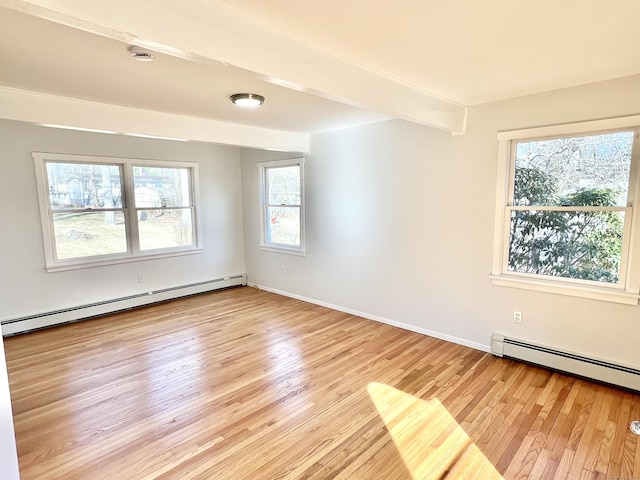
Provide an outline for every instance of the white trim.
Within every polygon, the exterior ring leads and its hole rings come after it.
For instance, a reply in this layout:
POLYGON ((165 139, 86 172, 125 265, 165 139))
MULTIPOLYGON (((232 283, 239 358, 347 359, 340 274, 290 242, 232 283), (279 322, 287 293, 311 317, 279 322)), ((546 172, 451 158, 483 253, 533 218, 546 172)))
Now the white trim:
POLYGON ((260 244, 259 247, 260 250, 265 251, 277 253, 293 255, 300 256, 306 256, 306 251, 295 248, 291 248, 286 246, 278 247, 271 244, 267 245, 260 244))
POLYGON ((49 208, 47 195, 43 193, 48 191, 47 180, 47 176, 44 165, 44 160, 37 155, 41 154, 33 153, 37 189, 42 232, 45 257, 45 266, 49 268, 49 264, 55 257, 55 253, 54 240, 48 212, 49 208))
MULTIPOLYGON (((45 267, 48 272, 53 272, 123 263, 184 255, 197 254, 202 252, 199 200, 199 187, 198 163, 193 162, 171 161, 53 153, 33 152, 32 156, 34 160, 45 256, 45 267), (120 179, 123 199, 121 208, 110 209, 122 212, 125 219, 127 252, 65 259, 58 259, 56 255, 54 228, 49 202, 47 173, 45 167, 47 161, 87 164, 102 164, 117 165, 120 170, 120 179), (160 168, 176 168, 187 169, 189 173, 189 209, 192 213, 193 245, 172 247, 142 251, 139 245, 137 211, 135 200, 133 169, 137 166, 146 166, 160 168)), ((108 211, 109 209, 94 208, 90 211, 97 212, 108 211)))
POLYGON ((303 256, 306 256, 305 241, 305 194, 304 157, 296 157, 294 158, 257 163, 258 173, 259 204, 260 228, 260 242, 258 246, 260 250, 303 256), (267 220, 266 215, 267 202, 266 195, 267 190, 266 185, 266 177, 265 173, 268 168, 288 167, 289 166, 298 166, 300 174, 300 205, 291 205, 291 207, 299 207, 300 223, 300 243, 299 247, 266 242, 266 224, 267 220))
POLYGON ((630 305, 638 305, 640 297, 638 294, 620 289, 592 287, 575 284, 564 284, 528 278, 523 278, 506 275, 490 275, 491 280, 493 285, 536 291, 555 294, 560 294, 590 299, 605 301, 630 305))
POLYGON ((540 211, 545 212, 545 211, 568 212, 621 212, 630 213, 632 209, 630 207, 620 206, 581 206, 577 205, 573 206, 557 206, 535 205, 517 206, 507 205, 506 209, 510 211, 540 211))
POLYGON ((497 141, 535 138, 563 136, 584 133, 593 134, 601 131, 622 129, 627 128, 634 128, 640 125, 640 115, 629 116, 604 119, 566 124, 553 125, 516 130, 502 131, 497 133, 497 141))
POLYGON ((113 257, 105 260, 96 260, 95 258, 83 261, 73 261, 73 263, 65 264, 60 260, 56 265, 46 266, 47 272, 55 272, 86 268, 120 264, 166 258, 188 255, 201 254, 204 249, 197 247, 178 251, 161 253, 146 254, 142 253, 132 256, 113 257))
POLYGON ((510 147, 509 142, 498 141, 498 157, 497 176, 494 224, 494 234, 492 265, 492 273, 496 275, 501 273, 503 261, 503 253, 506 248, 505 235, 504 231, 505 225, 505 218, 506 211, 504 207, 507 203, 510 181, 508 167, 509 169, 510 147))
POLYGON ((493 285, 525 289, 549 293, 566 295, 638 306, 640 285, 640 265, 634 265, 632 258, 634 246, 638 246, 640 232, 636 224, 640 221, 640 208, 632 208, 638 206, 638 178, 640 167, 640 154, 638 146, 640 115, 631 116, 517 130, 498 132, 498 160, 492 269, 490 277, 493 285), (513 180, 515 173, 514 150, 516 141, 529 141, 546 138, 559 138, 580 135, 594 135, 625 130, 634 131, 633 147, 629 182, 627 207, 592 207, 514 206, 510 204, 513 194, 513 180), (540 275, 512 273, 508 271, 509 212, 515 210, 566 211, 625 211, 623 243, 620 261, 619 284, 613 285, 600 284, 595 282, 561 278, 555 279, 540 275))
POLYGON ((254 288, 276 294, 303 301, 353 315, 406 330, 460 345, 477 350, 490 353, 490 345, 486 345, 473 342, 457 337, 426 329, 365 312, 360 311, 323 301, 276 289, 251 282, 248 282, 247 285, 254 288))
POLYGON ((627 291, 635 293, 640 292, 640 264, 635 263, 634 251, 640 244, 640 228, 637 226, 640 221, 640 190, 639 186, 640 182, 640 128, 635 133, 632 155, 632 160, 630 174, 628 198, 629 203, 636 207, 632 215, 625 216, 625 227, 624 238, 629 243, 624 245, 626 257, 626 287, 627 291))

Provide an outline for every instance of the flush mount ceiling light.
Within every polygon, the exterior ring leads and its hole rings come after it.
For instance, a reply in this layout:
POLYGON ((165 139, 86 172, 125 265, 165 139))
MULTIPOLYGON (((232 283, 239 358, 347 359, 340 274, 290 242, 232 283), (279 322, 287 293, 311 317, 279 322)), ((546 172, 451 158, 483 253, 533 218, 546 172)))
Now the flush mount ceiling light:
POLYGON ((263 104, 265 100, 264 96, 256 94, 248 93, 238 93, 230 96, 231 101, 236 105, 243 107, 257 107, 263 104))
POLYGON ((149 62, 154 60, 154 55, 148 51, 140 47, 132 45, 127 49, 132 57, 136 60, 140 61, 149 62))

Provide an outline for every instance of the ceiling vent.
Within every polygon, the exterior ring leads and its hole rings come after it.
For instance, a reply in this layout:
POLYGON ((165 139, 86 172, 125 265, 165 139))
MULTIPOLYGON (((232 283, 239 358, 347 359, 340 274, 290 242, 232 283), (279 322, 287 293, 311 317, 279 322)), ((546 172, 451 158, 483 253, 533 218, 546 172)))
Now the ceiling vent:
POLYGON ((130 54, 135 60, 148 62, 154 60, 154 55, 148 51, 140 47, 131 45, 133 46, 128 46, 128 50, 130 54))

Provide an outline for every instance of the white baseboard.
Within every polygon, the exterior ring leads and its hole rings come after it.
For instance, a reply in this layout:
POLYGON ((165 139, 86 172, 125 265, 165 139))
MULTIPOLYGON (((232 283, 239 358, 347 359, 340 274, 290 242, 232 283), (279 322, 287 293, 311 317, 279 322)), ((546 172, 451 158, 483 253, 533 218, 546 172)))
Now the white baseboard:
POLYGON ((490 353, 490 346, 473 342, 457 337, 426 329, 409 324, 400 322, 376 315, 371 314, 344 307, 319 300, 260 285, 255 283, 249 282, 247 285, 251 287, 314 304, 382 323, 449 342, 457 344, 477 350, 490 353))

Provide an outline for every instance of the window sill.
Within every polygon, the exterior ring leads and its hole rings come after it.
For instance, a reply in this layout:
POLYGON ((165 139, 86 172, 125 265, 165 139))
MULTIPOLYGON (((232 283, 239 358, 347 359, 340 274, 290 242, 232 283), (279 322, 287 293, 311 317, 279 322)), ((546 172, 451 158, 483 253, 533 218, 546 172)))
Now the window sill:
POLYGON ((60 263, 46 266, 46 270, 50 273, 54 272, 103 266, 141 261, 187 255, 198 254, 203 252, 202 248, 192 248, 192 249, 169 252, 131 256, 115 257, 102 260, 97 260, 77 261, 66 263, 60 263))
POLYGON ((515 277, 504 275, 490 275, 491 280, 493 285, 530 290, 548 293, 565 295, 630 305, 639 305, 640 294, 614 288, 598 287, 565 284, 558 282, 547 281, 515 277))
POLYGON ((271 245, 259 245, 259 249, 263 251, 268 251, 270 252, 286 254, 300 256, 305 256, 306 252, 303 250, 295 248, 279 247, 271 245))

